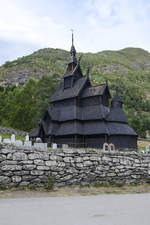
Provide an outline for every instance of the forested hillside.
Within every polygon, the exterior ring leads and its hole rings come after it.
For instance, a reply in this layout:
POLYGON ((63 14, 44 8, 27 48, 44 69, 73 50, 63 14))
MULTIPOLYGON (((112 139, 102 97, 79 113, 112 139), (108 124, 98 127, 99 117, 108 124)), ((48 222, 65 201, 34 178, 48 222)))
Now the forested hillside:
MULTIPOLYGON (((2 66, 0 68, 0 125, 11 127, 27 131, 29 131, 36 126, 46 107, 50 107, 48 103, 50 96, 54 91, 61 79, 62 74, 65 70, 65 64, 69 57, 69 52, 58 49, 42 49, 28 56, 23 57, 11 62, 7 62, 2 66)), ((94 53, 87 53, 82 55, 81 66, 84 74, 87 67, 90 66, 90 76, 93 84, 99 84, 108 81, 112 95, 113 95, 115 87, 119 87, 120 94, 124 102, 124 108, 130 124, 137 132, 141 137, 145 137, 146 132, 150 131, 150 53, 142 49, 132 48, 128 48, 118 51, 105 51, 93 54, 94 53)))

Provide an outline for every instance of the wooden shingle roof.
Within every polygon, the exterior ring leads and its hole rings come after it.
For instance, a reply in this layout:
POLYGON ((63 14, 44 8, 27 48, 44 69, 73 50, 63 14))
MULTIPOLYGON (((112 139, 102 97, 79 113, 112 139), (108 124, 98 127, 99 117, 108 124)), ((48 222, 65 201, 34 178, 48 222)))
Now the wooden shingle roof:
POLYGON ((107 124, 108 130, 108 135, 126 135, 133 136, 137 136, 136 132, 127 124, 120 123, 114 122, 110 122, 107 124))
POLYGON ((122 108, 118 107, 116 108, 111 108, 110 112, 107 118, 107 121, 115 122, 128 123, 127 119, 124 112, 123 112, 122 108))
POLYGON ((106 89, 108 90, 109 95, 110 97, 110 94, 109 89, 107 84, 103 84, 101 85, 88 87, 84 90, 81 97, 83 98, 95 96, 103 95, 106 89))
POLYGON ((56 90, 54 94, 51 97, 50 102, 60 101, 61 100, 77 97, 86 83, 87 81, 87 76, 85 76, 81 78, 77 80, 76 80, 73 86, 73 87, 65 89, 64 90, 64 86, 63 81, 60 85, 56 90))
POLYGON ((54 108, 47 110, 50 116, 53 121, 58 121, 58 122, 74 120, 102 120, 106 118, 109 113, 109 108, 101 104, 100 105, 90 106, 85 107, 71 106, 67 106, 60 108, 62 109, 54 108))

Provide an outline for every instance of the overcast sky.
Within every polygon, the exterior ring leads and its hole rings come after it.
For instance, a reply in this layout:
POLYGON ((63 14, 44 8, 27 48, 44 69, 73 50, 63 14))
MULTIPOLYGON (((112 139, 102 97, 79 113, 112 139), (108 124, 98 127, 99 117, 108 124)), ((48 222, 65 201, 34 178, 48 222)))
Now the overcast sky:
POLYGON ((71 42, 71 34, 70 30, 72 27, 75 31, 74 33, 75 39, 75 44, 77 51, 88 52, 96 52, 107 49, 116 50, 128 47, 139 47, 150 51, 150 0, 0 0, 0 65, 9 60, 13 60, 17 58, 31 53, 41 48, 49 47, 69 50, 71 42))

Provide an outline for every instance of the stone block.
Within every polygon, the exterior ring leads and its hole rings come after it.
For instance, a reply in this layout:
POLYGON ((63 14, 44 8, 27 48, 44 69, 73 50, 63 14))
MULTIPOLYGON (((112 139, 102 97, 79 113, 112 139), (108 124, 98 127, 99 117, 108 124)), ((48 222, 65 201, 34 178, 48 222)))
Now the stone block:
POLYGON ((111 158, 107 156, 103 156, 102 159, 104 161, 108 162, 112 161, 112 158, 111 158))
POLYGON ((22 179, 21 176, 14 176, 13 175, 12 180, 14 183, 18 183, 21 182, 22 179))
POLYGON ((49 170, 49 167, 47 166, 37 166, 37 170, 49 170))
POLYGON ((5 165, 1 167, 1 170, 4 171, 13 171, 22 170, 22 166, 18 165, 5 165))
POLYGON ((49 156, 47 152, 39 152, 35 153, 32 153, 28 155, 29 159, 32 160, 38 159, 45 160, 49 160, 49 156))
POLYGON ((25 170, 30 170, 28 171, 35 169, 36 167, 36 165, 24 165, 23 168, 25 170))
POLYGON ((0 164, 1 165, 3 166, 4 165, 17 165, 17 161, 11 160, 6 160, 2 162, 0 164))
POLYGON ((72 162, 74 162, 73 158, 71 157, 64 157, 63 161, 67 163, 72 162))
POLYGON ((34 159, 34 164, 37 165, 41 166, 45 164, 43 160, 37 159, 35 161, 34 159))
POLYGON ((30 165, 33 164, 33 160, 22 160, 24 161, 20 161, 18 164, 22 165, 26 165, 26 164, 30 165))
POLYGON ((119 163, 119 159, 117 158, 113 158, 112 162, 113 160, 113 163, 119 163))
POLYGON ((131 165, 133 163, 129 161, 131 160, 129 160, 124 158, 122 159, 120 159, 120 164, 125 165, 131 165))
POLYGON ((63 167, 64 168, 65 167, 65 163, 63 162, 58 162, 57 165, 57 167, 63 167))
POLYGON ((16 152, 17 151, 10 149, 12 148, 7 148, 9 149, 1 149, 1 153, 3 154, 7 154, 16 152))
POLYGON ((30 171, 20 170, 22 171, 14 171, 13 174, 17 176, 20 176, 29 175, 30 171))
POLYGON ((90 161, 84 161, 83 166, 84 164, 84 167, 92 166, 94 164, 90 161))
POLYGON ((23 182, 19 183, 19 186, 24 187, 25 187, 29 186, 30 182, 25 181, 21 181, 23 182))
POLYGON ((65 176, 59 179, 60 182, 64 182, 70 180, 72 177, 72 175, 69 175, 65 176))
POLYGON ((83 158, 81 157, 76 157, 75 160, 75 162, 79 163, 83 162, 83 158))
POLYGON ((111 172, 106 175, 109 177, 115 177, 117 175, 115 173, 111 172))
POLYGON ((72 149, 63 149, 63 152, 67 154, 73 154, 75 151, 72 149))
POLYGON ((31 175, 39 176, 44 174, 44 171, 37 170, 33 170, 32 172, 31 170, 31 175))
POLYGON ((100 159, 100 157, 95 156, 91 156, 90 159, 92 161, 99 161, 100 159))
POLYGON ((83 163, 76 163, 76 167, 79 168, 83 168, 83 163))
POLYGON ((46 163, 46 166, 56 166, 57 165, 56 161, 46 161, 45 165, 46 163))
POLYGON ((57 161, 57 156, 53 155, 50 155, 50 160, 57 161))
POLYGON ((41 159, 42 157, 43 156, 39 153, 32 153, 28 155, 28 156, 30 160, 41 159))
POLYGON ((26 154, 23 152, 17 152, 13 154, 13 160, 18 160, 19 161, 24 160, 28 160, 28 158, 27 154, 26 154))
POLYGON ((83 161, 88 161, 90 158, 88 156, 84 156, 83 159, 83 161))
POLYGON ((8 184, 12 181, 11 180, 9 177, 5 176, 0 176, 0 186, 4 184, 8 184))
POLYGON ((13 155, 14 154, 10 153, 7 155, 7 159, 12 160, 13 159, 13 155))
POLYGON ((31 181, 36 178, 34 177, 36 176, 31 175, 26 175, 22 177, 22 181, 31 181))
POLYGON ((6 155, 2 155, 1 153, 0 158, 0 162, 2 162, 7 158, 6 155))

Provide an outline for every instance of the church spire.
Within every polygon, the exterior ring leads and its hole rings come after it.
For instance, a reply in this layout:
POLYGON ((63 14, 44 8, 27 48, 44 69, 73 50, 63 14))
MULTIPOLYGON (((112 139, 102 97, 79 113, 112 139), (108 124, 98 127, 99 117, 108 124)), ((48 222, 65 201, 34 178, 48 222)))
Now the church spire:
POLYGON ((123 102, 120 96, 119 95, 118 87, 117 86, 116 91, 114 98, 112 100, 112 104, 111 102, 112 107, 122 107, 123 102))
POLYGON ((71 30, 72 32, 72 43, 70 53, 72 57, 75 57, 76 55, 76 50, 74 46, 74 39, 73 30, 71 30))

